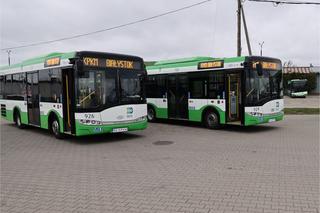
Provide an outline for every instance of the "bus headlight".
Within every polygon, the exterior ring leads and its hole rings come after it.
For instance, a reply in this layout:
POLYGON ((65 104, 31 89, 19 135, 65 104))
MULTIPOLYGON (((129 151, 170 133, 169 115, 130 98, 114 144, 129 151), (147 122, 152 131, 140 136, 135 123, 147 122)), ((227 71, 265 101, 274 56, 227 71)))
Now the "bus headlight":
POLYGON ((100 125, 103 123, 101 121, 93 120, 89 120, 81 119, 78 121, 82 124, 89 125, 100 125))
POLYGON ((263 113, 255 112, 250 112, 248 113, 252 116, 258 117, 262 117, 263 115, 263 113))

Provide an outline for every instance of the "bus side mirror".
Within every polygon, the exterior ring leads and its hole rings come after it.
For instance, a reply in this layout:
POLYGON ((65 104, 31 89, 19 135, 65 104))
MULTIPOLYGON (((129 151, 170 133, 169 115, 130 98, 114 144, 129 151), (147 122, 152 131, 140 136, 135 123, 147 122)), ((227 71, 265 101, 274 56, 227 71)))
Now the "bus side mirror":
POLYGON ((257 63, 256 66, 258 76, 262 76, 263 75, 263 71, 262 64, 261 63, 257 63))

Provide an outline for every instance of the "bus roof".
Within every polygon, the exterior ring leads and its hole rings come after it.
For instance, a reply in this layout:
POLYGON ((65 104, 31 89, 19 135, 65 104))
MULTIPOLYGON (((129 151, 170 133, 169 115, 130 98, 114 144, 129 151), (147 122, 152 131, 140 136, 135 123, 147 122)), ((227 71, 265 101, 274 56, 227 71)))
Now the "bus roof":
POLYGON ((184 58, 168 60, 157 61, 154 65, 158 65, 158 66, 162 65, 175 64, 180 63, 197 62, 205 60, 212 60, 215 58, 202 56, 198 56, 196 57, 184 58))
POLYGON ((196 56, 198 57, 184 58, 169 60, 158 61, 151 65, 146 67, 148 71, 153 72, 169 70, 175 69, 176 71, 180 71, 176 69, 183 68, 181 71, 186 69, 187 68, 193 69, 193 71, 197 70, 198 68, 198 64, 202 62, 211 61, 223 61, 223 63, 237 63, 244 62, 245 58, 246 57, 242 57, 222 58, 216 58, 204 56, 196 56))
POLYGON ((8 66, 1 66, 0 68, 1 72, 3 70, 8 70, 13 69, 19 67, 29 66, 32 65, 41 64, 45 62, 45 60, 49 58, 60 57, 61 60, 66 59, 68 59, 74 57, 76 52, 68 52, 66 53, 54 52, 48 54, 39 56, 25 60, 20 63, 15 64, 8 66))
POLYGON ((73 65, 71 64, 70 63, 70 59, 83 56, 84 55, 91 55, 97 57, 102 54, 103 55, 107 55, 110 57, 128 57, 133 58, 136 60, 144 60, 141 58, 136 56, 130 55, 121 54, 105 52, 87 51, 75 51, 73 52, 69 52, 63 53, 59 52, 55 52, 47 54, 25 60, 20 63, 14 64, 10 66, 0 66, 0 74, 8 74, 15 73, 28 72, 37 70, 53 68, 62 67, 68 67, 73 65))

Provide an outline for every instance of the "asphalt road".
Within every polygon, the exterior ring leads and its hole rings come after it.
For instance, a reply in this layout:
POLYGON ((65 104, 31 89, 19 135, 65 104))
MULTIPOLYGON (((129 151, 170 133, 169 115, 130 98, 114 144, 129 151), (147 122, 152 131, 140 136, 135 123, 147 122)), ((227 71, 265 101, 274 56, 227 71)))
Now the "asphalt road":
POLYGON ((216 131, 206 129, 194 124, 176 122, 172 123, 152 123, 146 131, 122 134, 57 140, 51 136, 46 131, 34 128, 19 130, 6 121, 1 121, 1 212, 147 212, 300 212, 319 212, 319 116, 286 116, 285 121, 250 128, 232 127, 216 131))

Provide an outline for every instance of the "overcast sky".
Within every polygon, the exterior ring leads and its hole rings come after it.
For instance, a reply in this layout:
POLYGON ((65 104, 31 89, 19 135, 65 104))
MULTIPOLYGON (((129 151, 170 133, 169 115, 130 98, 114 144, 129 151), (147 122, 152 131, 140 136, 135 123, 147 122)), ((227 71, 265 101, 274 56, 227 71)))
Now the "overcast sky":
MULTIPOLYGON (((231 57, 236 55, 236 0, 212 0, 211 2, 177 13, 139 24, 86 37, 34 47, 12 50, 11 57, 12 62, 16 63, 28 58, 52 52, 63 52, 77 50, 89 50, 130 54, 141 56, 147 61, 196 56, 231 57)), ((1 16, 1 48, 23 45, 35 42, 50 40, 93 31, 114 26, 136 20, 148 17, 195 3, 202 0, 80 0, 0 0, 1 16)), ((251 42, 254 55, 259 55, 260 48, 258 44, 264 40, 263 55, 280 58, 283 62, 290 60, 296 65, 320 65, 320 6, 304 5, 280 5, 276 7, 269 3, 258 3, 246 1, 244 5, 251 42)), ((1 66, 7 64, 7 53, 2 50, 0 61, 1 66)), ((248 55, 243 35, 243 54, 248 55)), ((312 0, 316 3, 320 0, 312 0)))

